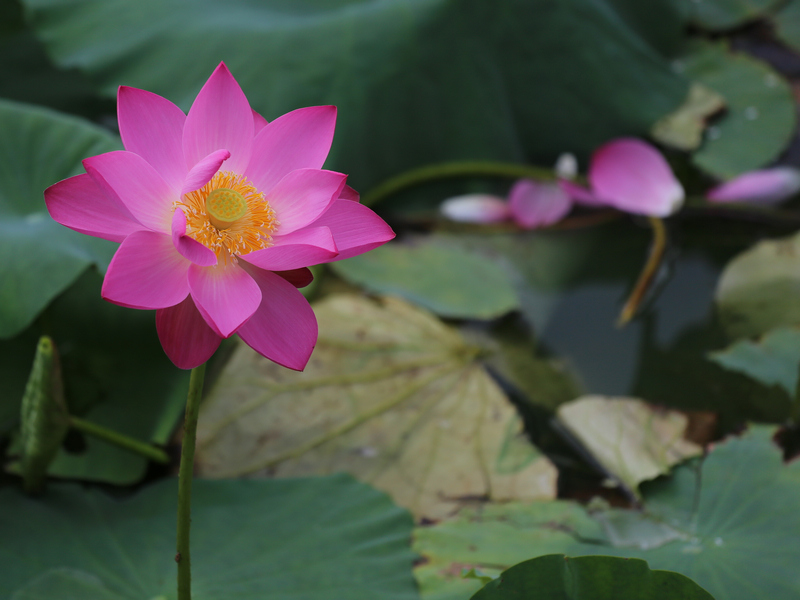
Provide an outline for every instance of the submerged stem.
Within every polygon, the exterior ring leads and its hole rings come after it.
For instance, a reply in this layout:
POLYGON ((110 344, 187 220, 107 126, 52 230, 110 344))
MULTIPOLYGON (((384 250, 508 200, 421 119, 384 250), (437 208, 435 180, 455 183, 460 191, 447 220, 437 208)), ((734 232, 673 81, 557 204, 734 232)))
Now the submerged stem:
POLYGON ((631 293, 621 311, 617 324, 620 327, 624 326, 632 319, 641 303, 643 298, 650 287, 657 273, 665 252, 667 243, 666 228, 662 219, 654 217, 648 217, 653 231, 653 241, 647 261, 631 293))
POLYGON ((177 526, 177 552, 175 558, 178 568, 178 600, 191 600, 190 524, 191 520, 191 492, 197 423, 205 370, 205 364, 195 367, 191 372, 186 408, 179 475, 177 526))

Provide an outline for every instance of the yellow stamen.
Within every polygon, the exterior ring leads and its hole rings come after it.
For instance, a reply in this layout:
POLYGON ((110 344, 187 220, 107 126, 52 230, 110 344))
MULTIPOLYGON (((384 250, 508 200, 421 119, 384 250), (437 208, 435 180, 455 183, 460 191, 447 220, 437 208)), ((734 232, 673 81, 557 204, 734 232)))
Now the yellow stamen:
POLYGON ((187 235, 214 251, 219 262, 236 261, 236 257, 271 246, 272 235, 279 225, 273 210, 260 192, 243 176, 226 171, 217 173, 203 188, 186 194, 175 205, 183 210, 187 219, 187 235))

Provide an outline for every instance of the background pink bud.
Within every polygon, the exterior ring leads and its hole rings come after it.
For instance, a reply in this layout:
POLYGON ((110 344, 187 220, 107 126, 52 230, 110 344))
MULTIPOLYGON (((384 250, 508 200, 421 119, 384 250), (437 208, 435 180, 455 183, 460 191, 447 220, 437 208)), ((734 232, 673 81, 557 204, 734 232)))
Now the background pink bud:
POLYGON ((509 204, 512 218, 520 226, 527 229, 532 229, 547 226, 560 221, 572 209, 572 201, 556 182, 542 182, 526 179, 522 179, 515 184, 509 194, 509 204))
POLYGON ((458 222, 475 223, 493 223, 503 221, 509 218, 510 214, 508 203, 502 198, 493 195, 477 194, 469 194, 450 198, 444 201, 440 207, 441 213, 450 220, 458 222))
POLYGON ((800 170, 793 167, 776 167, 769 169, 747 172, 727 182, 720 184, 709 191, 706 196, 709 201, 717 203, 736 202, 770 204, 775 204, 787 199, 800 191, 800 170))

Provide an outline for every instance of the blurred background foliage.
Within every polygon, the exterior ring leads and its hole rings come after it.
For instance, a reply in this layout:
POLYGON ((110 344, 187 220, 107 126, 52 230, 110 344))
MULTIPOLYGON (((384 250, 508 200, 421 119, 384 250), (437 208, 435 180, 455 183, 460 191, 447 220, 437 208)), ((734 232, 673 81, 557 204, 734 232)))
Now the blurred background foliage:
MULTIPOLYGON (((398 232, 398 240, 372 253, 318 271, 313 298, 337 297, 349 311, 367 294, 399 296, 411 304, 394 316, 397 334, 435 327, 433 365, 448 365, 489 387, 476 396, 516 404, 535 450, 509 421, 507 433, 490 438, 519 471, 549 457, 547 497, 579 496, 609 474, 556 419, 557 407, 584 394, 631 397, 684 412, 700 443, 737 431, 748 421, 780 424, 797 415, 796 374, 800 356, 786 349, 800 320, 795 304, 800 282, 796 238, 787 238, 800 224, 791 202, 783 213, 711 209, 700 197, 710 184, 775 162, 800 164, 795 89, 800 70, 800 0, 496 0, 237 0, 221 3, 204 0, 1 0, 0 13, 0 433, 10 456, 16 452, 19 408, 39 335, 50 334, 60 354, 69 412, 154 444, 169 445, 181 413, 188 377, 172 367, 159 347, 152 314, 103 303, 98 290, 115 245, 77 234, 51 221, 41 195, 46 186, 81 171, 82 158, 121 147, 116 128, 115 97, 119 84, 143 88, 167 97, 186 110, 216 64, 225 60, 255 109, 270 120, 301 105, 334 104, 339 108, 336 138, 326 167, 350 174, 349 183, 367 197, 381 182, 417 167, 453 161, 486 160, 550 168, 561 153, 572 152, 585 172, 589 155, 600 144, 619 136, 647 137, 659 144, 690 195, 686 209, 668 220, 670 243, 666 259, 635 320, 622 329, 614 323, 644 261, 651 237, 644 221, 611 212, 574 216, 546 231, 522 232, 509 225, 479 227, 446 223, 437 212, 442 199, 469 191, 505 194, 513 180, 486 176, 450 178, 401 191, 372 205, 398 232), (756 355, 766 368, 751 368, 756 355)), ((168 469, 72 430, 50 469, 50 476, 126 486, 163 477, 168 469)), ((332 435, 325 457, 259 473, 320 474, 350 467, 330 458, 338 452, 375 450, 363 438, 332 435)), ((224 381, 266 378, 268 388, 282 377, 248 365, 247 351, 229 344, 211 365, 224 381)), ((88 590, 83 562, 77 574, 58 571, 35 584, 0 579, 0 590, 43 595, 54 580, 88 590)), ((435 369, 415 401, 425 416, 443 411, 435 369)), ((407 364, 390 353, 378 367, 351 357, 347 367, 366 379, 407 364)), ((228 474, 243 457, 239 450, 206 457, 228 474)), ((399 598, 415 595, 408 568, 393 575, 399 598)), ((377 402, 403 391, 379 379, 377 402)), ((312 372, 284 385, 320 387, 312 372)), ((463 467, 496 475, 510 463, 463 467)), ((213 388, 213 402, 227 403, 230 385, 213 388)), ((284 432, 301 428, 304 411, 298 408, 284 432)), ((333 388, 331 399, 351 393, 348 383, 333 388)), ((426 570, 426 597, 439 598, 426 570)), ((417 361, 419 340, 404 341, 417 361)), ((306 448, 288 434, 287 448, 306 448)), ((353 343, 354 330, 335 333, 353 343)), ((375 432, 392 426, 371 420, 375 432)), ((478 485, 477 496, 494 497, 478 485)))

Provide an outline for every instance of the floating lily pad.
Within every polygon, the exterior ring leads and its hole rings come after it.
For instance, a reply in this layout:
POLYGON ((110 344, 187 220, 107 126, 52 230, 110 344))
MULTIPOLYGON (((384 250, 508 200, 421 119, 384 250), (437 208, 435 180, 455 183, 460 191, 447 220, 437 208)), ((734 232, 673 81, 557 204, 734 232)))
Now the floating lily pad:
POLYGON ((762 241, 737 256, 728 263, 720 278, 715 295, 721 321, 731 338, 750 337, 764 334, 773 329, 784 326, 800 325, 800 303, 795 301, 800 293, 800 234, 786 238, 762 241))
MULTIPOLYGON (((385 495, 344 475, 325 478, 269 481, 195 481, 193 487, 192 518, 192 592, 196 600, 266 600, 292 596, 318 600, 336 595, 353 600, 413 600, 418 597, 410 571, 413 557, 407 546, 412 524, 409 514, 393 505, 385 495)), ((175 511, 177 491, 176 480, 163 480, 122 501, 98 491, 71 485, 52 486, 45 498, 30 499, 11 487, 0 490, 0 526, 4 533, 0 554, 4 567, 0 575, 0 596, 17 600, 111 600, 175 598, 175 511)))
POLYGON ((731 29, 745 24, 749 21, 766 16, 771 11, 781 5, 782 0, 680 0, 685 16, 694 26, 713 31, 719 31, 731 29))
POLYGON ((773 22, 775 23, 777 36, 796 51, 800 51, 800 3, 796 0, 790 0, 783 8, 774 15, 773 22))
POLYGON ((46 210, 43 194, 44 189, 53 183, 82 171, 81 160, 89 156, 119 148, 119 141, 109 133, 85 121, 41 108, 0 100, 0 175, 0 235, 3 240, 0 252, 0 338, 10 338, 25 329, 54 298, 72 284, 87 267, 93 264, 104 270, 117 247, 114 243, 77 233, 53 221, 46 210))
POLYGON ((525 561, 508 569, 473 596, 471 600, 516 600, 529 597, 541 600, 618 600, 622 598, 640 598, 650 600, 715 600, 706 591, 683 575, 666 571, 649 570, 646 561, 603 556, 589 556, 573 558, 562 555, 548 555, 525 561))
POLYGON ((518 303, 514 288, 505 274, 491 261, 478 254, 468 252, 445 245, 439 245, 423 239, 411 245, 388 244, 363 255, 333 264, 334 270, 341 276, 374 292, 400 296, 443 316, 457 318, 491 319, 502 315, 517 307, 518 303))
POLYGON ((396 502, 420 517, 441 518, 469 501, 551 498, 555 495, 556 468, 524 437, 521 421, 512 405, 476 360, 479 349, 466 343, 456 330, 442 324, 433 315, 389 297, 377 304, 361 297, 341 295, 327 298, 314 306, 321 329, 317 347, 303 374, 278 367, 242 345, 237 349, 201 408, 198 433, 197 469, 204 477, 265 476, 298 476, 345 471, 388 492, 396 502))
POLYGON ((639 483, 667 473, 676 464, 688 458, 702 454, 702 448, 684 438, 689 419, 682 413, 663 409, 659 410, 638 399, 630 398, 611 398, 599 396, 586 396, 560 406, 557 412, 558 420, 566 429, 591 455, 610 477, 614 478, 628 490, 637 495, 639 483))
POLYGON ((800 530, 800 514, 792 500, 800 495, 800 461, 783 465, 781 451, 772 442, 773 427, 753 427, 742 437, 717 445, 702 463, 679 466, 671 476, 643 485, 644 511, 603 508, 591 515, 581 505, 567 501, 486 506, 479 511, 464 510, 455 519, 415 530, 415 549, 428 560, 415 569, 424 600, 462 599, 480 588, 478 581, 460 579, 455 569, 475 567, 491 576, 521 561, 546 554, 563 553, 570 556, 605 555, 645 559, 652 568, 678 572, 694 580, 716 598, 731 600, 770 600, 799 596, 800 588, 795 541, 800 530))
POLYGON ((725 97, 727 111, 706 130, 705 142, 692 156, 693 163, 711 175, 724 179, 764 166, 777 158, 791 140, 796 124, 795 104, 791 88, 785 79, 765 63, 745 54, 730 51, 724 43, 695 43, 686 55, 675 63, 683 73, 725 97))
POLYGON ((685 410, 711 410, 720 414, 723 428, 748 420, 782 422, 790 409, 782 391, 776 394, 744 376, 726 370, 709 361, 706 354, 725 346, 729 341, 714 315, 714 292, 722 265, 751 239, 729 222, 716 223, 713 229, 704 221, 672 223, 670 254, 638 316, 623 329, 615 325, 622 306, 643 265, 650 240, 648 229, 621 218, 613 222, 570 230, 515 233, 434 234, 435 243, 483 255, 514 283, 524 321, 515 324, 521 335, 534 337, 537 355, 550 356, 578 393, 567 399, 559 389, 543 397, 542 390, 526 390, 507 369, 501 374, 537 403, 540 396, 548 409, 588 391, 604 395, 641 397, 653 403, 685 410))
POLYGON ((337 141, 329 166, 352 174, 355 187, 366 189, 387 177, 419 165, 453 159, 478 158, 524 161, 535 158, 549 162, 566 149, 584 154, 613 136, 646 132, 655 121, 684 101, 689 82, 674 72, 648 39, 661 47, 675 47, 684 35, 673 4, 665 0, 651 0, 646 11, 619 0, 573 0, 569 10, 547 1, 505 0, 496 3, 388 0, 355 0, 255 3, 245 0, 220 3, 207 0, 189 4, 179 0, 76 0, 68 10, 49 0, 25 0, 26 16, 58 66, 82 69, 106 96, 114 97, 119 84, 141 87, 169 98, 186 110, 218 62, 224 59, 256 109, 270 119, 300 106, 335 103, 339 108, 337 141))
POLYGON ((794 399, 798 384, 798 370, 800 366, 800 330, 796 328, 781 328, 771 331, 756 342, 748 340, 739 340, 725 350, 711 353, 709 357, 725 368, 742 373, 768 386, 779 385, 790 397, 794 399))

